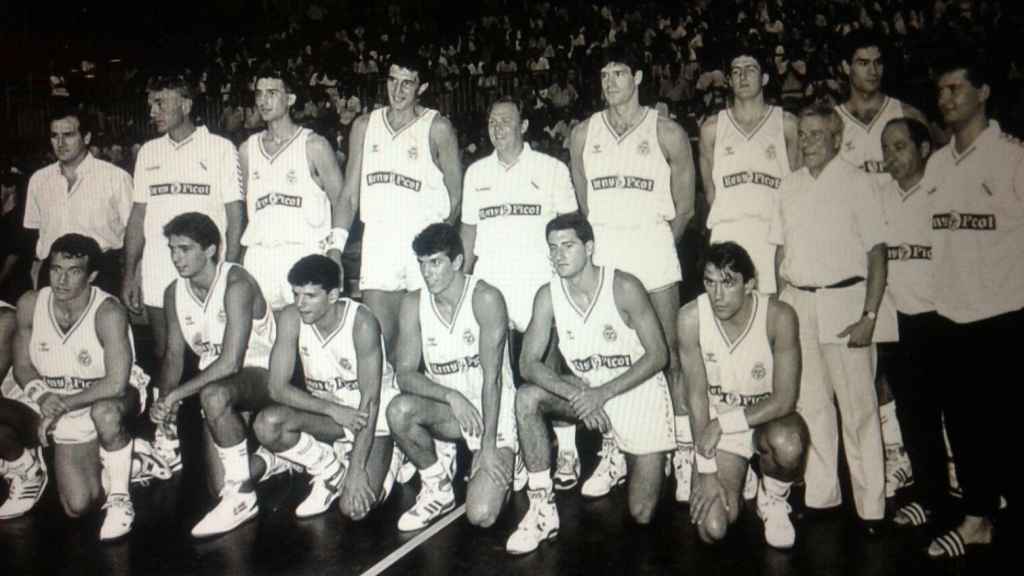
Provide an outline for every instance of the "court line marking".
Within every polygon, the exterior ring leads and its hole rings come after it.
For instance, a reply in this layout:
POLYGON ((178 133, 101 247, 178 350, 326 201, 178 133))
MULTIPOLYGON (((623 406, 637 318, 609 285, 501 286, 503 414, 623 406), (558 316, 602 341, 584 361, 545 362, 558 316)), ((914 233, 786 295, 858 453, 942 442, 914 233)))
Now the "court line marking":
POLYGON ((364 572, 359 576, 378 576, 424 542, 463 516, 467 510, 464 503, 391 553, 364 572))

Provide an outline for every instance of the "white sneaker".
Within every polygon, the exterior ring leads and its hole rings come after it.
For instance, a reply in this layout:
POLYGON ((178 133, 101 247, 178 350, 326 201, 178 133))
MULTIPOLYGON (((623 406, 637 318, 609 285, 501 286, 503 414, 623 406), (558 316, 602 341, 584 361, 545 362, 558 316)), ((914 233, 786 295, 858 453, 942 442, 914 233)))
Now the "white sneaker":
POLYGON ((398 523, 398 529, 403 532, 416 531, 424 528, 443 515, 455 508, 455 500, 450 478, 442 478, 436 487, 421 479, 422 486, 417 496, 415 504, 400 517, 398 523))
POLYGON ((203 538, 228 532, 257 515, 259 510, 255 491, 244 493, 239 492, 240 483, 230 482, 225 484, 220 493, 220 499, 216 506, 192 529, 191 536, 198 538, 203 538))
POLYGON ((678 447, 673 454, 672 462, 676 480, 675 501, 682 503, 689 502, 692 488, 692 472, 693 468, 695 451, 692 445, 688 445, 685 447, 678 447))
POLYGON ((759 483, 759 478, 754 472, 752 467, 748 463, 747 472, 742 495, 744 500, 751 500, 757 497, 759 483))
POLYGON ((530 505, 526 514, 519 524, 516 530, 508 539, 506 545, 506 551, 513 555, 525 554, 536 550, 541 542, 557 537, 559 527, 559 518, 557 509, 554 502, 554 493, 550 490, 537 489, 539 490, 528 490, 530 505))
POLYGON ((525 461, 520 451, 516 453, 515 460, 513 482, 513 492, 519 492, 525 488, 528 480, 528 472, 526 468, 525 461))
POLYGON ((264 461, 266 465, 264 472, 256 482, 261 483, 275 476, 300 470, 299 467, 271 452, 262 446, 255 451, 254 455, 264 461))
POLYGON ((0 520, 12 519, 23 515, 32 509, 44 493, 48 482, 47 470, 41 449, 37 448, 34 455, 35 462, 24 473, 6 476, 9 481, 8 498, 0 508, 0 520))
POLYGON ((893 497, 899 489, 912 485, 914 481, 911 465, 908 457, 902 446, 896 447, 886 448, 885 471, 885 491, 887 499, 893 497))
POLYGON ((330 476, 324 475, 313 477, 310 481, 311 489, 309 495, 295 508, 295 513, 298 518, 307 518, 319 515, 327 511, 330 507, 340 496, 340 489, 346 473, 346 468, 339 466, 338 471, 330 476))
POLYGON ((757 509, 759 517, 763 520, 765 527, 765 537, 766 543, 775 548, 787 549, 793 546, 795 542, 795 529, 789 517, 791 508, 787 500, 789 493, 788 488, 785 494, 781 495, 770 494, 762 481, 758 485, 757 498, 757 509))
POLYGON ((181 470, 182 466, 180 440, 175 436, 171 436, 166 434, 163 426, 158 426, 155 433, 152 445, 153 451, 156 456, 172 473, 181 470))
POLYGON ((134 519, 134 508, 129 496, 125 494, 115 494, 108 497, 102 508, 107 511, 100 528, 99 541, 108 541, 117 539, 129 533, 132 527, 134 519))
POLYGON ((596 498, 605 496, 615 487, 624 482, 627 471, 624 455, 618 450, 613 439, 604 437, 601 450, 598 455, 600 459, 595 471, 583 484, 581 491, 582 496, 590 498, 596 498))
POLYGON ((563 491, 570 490, 578 484, 581 466, 578 456, 574 452, 558 450, 556 468, 552 478, 555 491, 563 491))
POLYGON ((165 480, 170 478, 173 473, 169 465, 162 460, 156 452, 154 445, 147 440, 140 438, 135 438, 131 464, 130 480, 132 484, 147 485, 152 479, 165 480))

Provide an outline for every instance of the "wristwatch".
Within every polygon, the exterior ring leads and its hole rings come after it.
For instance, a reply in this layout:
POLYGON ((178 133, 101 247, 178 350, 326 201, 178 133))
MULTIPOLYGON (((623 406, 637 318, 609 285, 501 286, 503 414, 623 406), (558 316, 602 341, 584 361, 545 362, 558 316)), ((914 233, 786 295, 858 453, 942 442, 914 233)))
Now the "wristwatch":
POLYGON ((862 318, 866 317, 874 321, 877 319, 877 313, 873 311, 869 310, 865 310, 863 313, 862 318))

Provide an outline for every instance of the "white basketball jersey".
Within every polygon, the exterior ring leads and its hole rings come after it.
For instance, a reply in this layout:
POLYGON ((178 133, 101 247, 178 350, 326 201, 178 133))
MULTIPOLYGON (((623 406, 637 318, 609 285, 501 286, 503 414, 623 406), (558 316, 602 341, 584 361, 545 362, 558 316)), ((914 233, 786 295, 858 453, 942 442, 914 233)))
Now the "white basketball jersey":
POLYGON ((78 320, 66 331, 59 326, 54 315, 51 288, 45 287, 38 291, 33 317, 33 327, 29 345, 29 355, 32 364, 50 391, 62 395, 76 394, 91 387, 94 382, 106 376, 104 351, 96 332, 96 313, 100 306, 111 295, 96 287, 91 287, 88 305, 78 320))
POLYGON ((767 333, 768 297, 754 291, 752 313, 743 331, 737 336, 735 341, 730 340, 713 311, 707 294, 702 294, 697 298, 699 321, 699 339, 708 385, 708 394, 711 406, 718 414, 754 405, 768 398, 773 390, 773 356, 767 333))
POLYGON ((583 162, 587 180, 589 220, 594 225, 636 226, 651 225, 675 218, 675 208, 670 189, 670 168, 660 147, 657 133, 658 113, 653 109, 643 108, 644 117, 633 129, 620 137, 610 127, 605 112, 599 112, 590 117, 583 155, 583 162))
MULTIPOLYGON (((215 361, 222 353, 224 334, 227 323, 225 298, 230 270, 238 264, 220 263, 217 268, 216 275, 205 299, 199 298, 192 289, 188 279, 182 278, 175 279, 175 288, 176 310, 182 335, 189 346, 199 357, 199 369, 203 370, 215 361)), ((268 303, 264 317, 253 321, 244 360, 244 365, 264 368, 268 368, 270 354, 276 334, 276 326, 271 308, 268 303)))
POLYGON ((312 132, 301 127, 274 155, 269 154, 263 145, 262 132, 252 135, 246 143, 248 160, 246 205, 248 222, 242 241, 242 245, 255 245, 274 246, 282 244, 312 244, 327 235, 331 227, 331 206, 327 195, 314 180, 310 172, 307 155, 307 141, 312 132))
POLYGON ((433 162, 430 145, 430 128, 438 111, 426 108, 419 117, 397 131, 388 123, 386 107, 371 111, 365 133, 361 171, 360 212, 362 221, 366 223, 391 223, 399 220, 417 226, 443 221, 450 213, 450 201, 441 170, 433 162))
MULTIPOLYGON (((342 320, 332 332, 322 335, 314 324, 300 323, 299 350, 307 389, 314 396, 353 408, 359 408, 361 395, 358 383, 358 370, 359 360, 355 347, 353 332, 357 311, 364 306, 345 297, 338 301, 344 304, 345 310, 342 320)), ((381 409, 385 408, 390 400, 397 394, 394 370, 386 358, 383 337, 381 337, 381 349, 384 356, 381 386, 381 409)))
POLYGON ((776 198, 783 179, 790 174, 790 168, 784 132, 784 112, 780 107, 770 106, 760 123, 750 134, 744 133, 739 127, 728 108, 718 113, 717 119, 712 176, 715 188, 715 197, 709 213, 707 225, 709 229, 726 222, 748 221, 752 218, 769 224, 774 214, 776 198))
MULTIPOLYGON (((445 320, 438 309, 433 296, 426 290, 420 290, 419 313, 422 352, 427 375, 431 380, 441 385, 457 390, 473 403, 482 401, 483 375, 479 353, 480 328, 473 310, 472 299, 479 279, 467 274, 462 294, 451 321, 445 320)), ((503 355, 499 386, 514 389, 507 343, 503 355)))
POLYGON ((850 112, 844 104, 835 108, 844 122, 842 146, 838 155, 866 172, 878 175, 878 184, 882 185, 892 178, 885 170, 882 152, 881 136, 885 126, 890 120, 904 117, 903 106, 900 100, 886 96, 884 102, 875 116, 867 125, 850 112))

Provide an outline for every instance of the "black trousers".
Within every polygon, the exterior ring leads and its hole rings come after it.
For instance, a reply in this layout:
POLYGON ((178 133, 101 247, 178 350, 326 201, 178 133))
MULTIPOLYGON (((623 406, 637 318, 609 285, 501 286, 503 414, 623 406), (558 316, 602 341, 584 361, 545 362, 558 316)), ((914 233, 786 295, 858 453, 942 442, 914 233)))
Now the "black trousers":
POLYGON ((1020 431, 1018 424, 1022 379, 1019 355, 1023 353, 1018 335, 1024 323, 1024 309, 977 321, 961 324, 942 317, 935 336, 937 348, 934 358, 944 386, 942 408, 946 418, 946 427, 964 497, 964 508, 967 515, 993 517, 998 510, 1000 494, 1005 494, 1012 503, 1018 487, 1011 484, 1020 431))
MULTIPOLYGON (((93 285, 97 287, 120 299, 121 286, 123 277, 123 249, 103 251, 97 267, 98 273, 93 285)), ((38 286, 42 288, 50 285, 49 271, 50 261, 48 257, 43 261, 39 271, 38 286)))
POLYGON ((906 451, 913 469, 914 485, 908 489, 912 499, 933 510, 941 507, 947 502, 949 485, 946 464, 946 454, 942 433, 942 408, 943 394, 940 356, 936 355, 935 336, 941 328, 942 319, 935 311, 912 315, 898 313, 899 342, 885 345, 889 352, 887 377, 896 403, 896 413, 900 426, 906 451))

